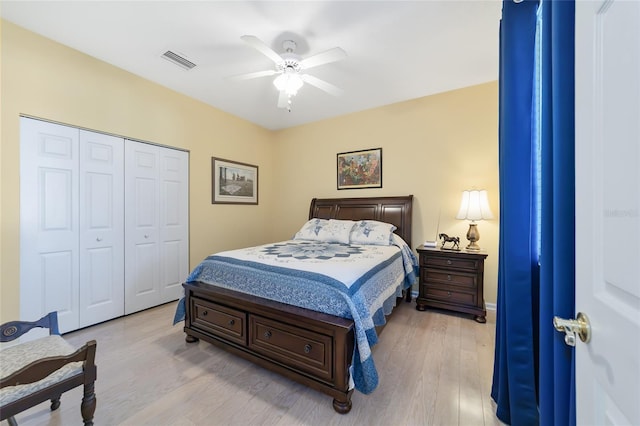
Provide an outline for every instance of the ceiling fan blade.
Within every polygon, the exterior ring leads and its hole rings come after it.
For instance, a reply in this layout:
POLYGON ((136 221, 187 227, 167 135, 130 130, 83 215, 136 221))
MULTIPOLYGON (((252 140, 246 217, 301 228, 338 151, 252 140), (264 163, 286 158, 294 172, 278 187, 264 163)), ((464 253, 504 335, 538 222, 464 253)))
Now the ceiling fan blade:
POLYGON ((263 41, 252 35, 244 35, 240 38, 249 44, 257 50, 272 60, 274 63, 279 64, 283 62, 283 60, 279 54, 266 45, 263 41))
POLYGON ((337 96, 343 95, 343 90, 314 76, 306 74, 301 75, 302 80, 309 84, 318 88, 332 95, 337 96))
POLYGON ((233 81, 239 81, 268 76, 274 75, 278 73, 278 71, 274 70, 263 70, 265 71, 260 71, 242 74, 233 76, 227 77, 228 80, 233 81))
POLYGON ((311 56, 302 60, 300 63, 303 69, 306 69, 344 59, 347 55, 343 49, 336 47, 320 53, 311 56))
POLYGON ((287 108, 289 103, 289 98, 285 90, 281 90, 279 93, 278 102, 277 106, 279 107, 277 108, 287 108))

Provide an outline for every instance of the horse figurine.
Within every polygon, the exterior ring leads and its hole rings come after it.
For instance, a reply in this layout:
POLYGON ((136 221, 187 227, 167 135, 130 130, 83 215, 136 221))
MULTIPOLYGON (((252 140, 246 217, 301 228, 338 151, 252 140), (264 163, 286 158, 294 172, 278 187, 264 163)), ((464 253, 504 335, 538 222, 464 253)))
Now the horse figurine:
POLYGON ((439 238, 443 240, 441 248, 443 249, 456 250, 460 250, 459 246, 460 238, 458 237, 450 237, 446 234, 445 233, 441 233, 440 235, 439 233, 439 238), (445 248, 445 244, 450 242, 453 243, 451 248, 445 248))

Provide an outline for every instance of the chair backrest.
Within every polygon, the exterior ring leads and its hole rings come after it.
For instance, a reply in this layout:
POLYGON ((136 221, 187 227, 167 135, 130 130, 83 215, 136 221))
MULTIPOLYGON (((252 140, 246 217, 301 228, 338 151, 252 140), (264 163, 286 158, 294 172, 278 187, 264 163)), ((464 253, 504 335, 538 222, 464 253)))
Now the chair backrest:
POLYGON ((0 325, 0 342, 8 342, 16 339, 28 332, 30 330, 37 327, 49 329, 49 335, 59 335, 57 312, 53 311, 43 317, 37 321, 33 322, 19 321, 13 321, 0 325))

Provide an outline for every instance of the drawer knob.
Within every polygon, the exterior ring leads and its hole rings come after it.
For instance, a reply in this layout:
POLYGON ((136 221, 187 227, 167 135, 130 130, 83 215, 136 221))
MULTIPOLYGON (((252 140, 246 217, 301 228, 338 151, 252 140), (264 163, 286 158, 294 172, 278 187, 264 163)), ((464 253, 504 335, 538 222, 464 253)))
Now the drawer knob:
POLYGON ((264 333, 264 337, 265 339, 269 339, 272 335, 271 331, 267 330, 269 331, 267 331, 264 333))
POLYGON ((448 298, 449 297, 451 297, 451 293, 449 290, 447 293, 448 298))
POLYGON ((208 311, 206 310, 204 310, 202 314, 203 316, 207 316, 208 315, 208 311))
POLYGON ((310 353, 310 352, 312 348, 313 347, 309 344, 306 344, 304 347, 304 352, 306 353, 310 353))
POLYGON ((233 326, 235 324, 235 320, 234 319, 230 319, 232 320, 229 320, 228 324, 229 326, 233 326))
POLYGON ((451 275, 447 275, 447 280, 450 281, 451 281, 451 275))
POLYGON ((452 261, 451 260, 447 260, 447 265, 451 265, 452 263, 452 261))

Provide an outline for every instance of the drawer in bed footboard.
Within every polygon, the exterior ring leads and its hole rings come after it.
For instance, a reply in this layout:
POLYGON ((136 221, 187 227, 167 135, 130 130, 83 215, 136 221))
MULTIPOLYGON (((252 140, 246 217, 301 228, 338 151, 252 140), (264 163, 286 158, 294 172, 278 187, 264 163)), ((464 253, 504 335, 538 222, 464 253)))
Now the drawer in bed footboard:
POLYGON ((300 328, 294 327, 275 321, 255 315, 249 315, 249 349, 267 356, 271 359, 297 369, 311 374, 315 377, 324 381, 331 382, 333 378, 332 364, 333 344, 332 337, 300 328))
POLYGON ((195 298, 191 298, 192 326, 217 335, 227 340, 241 344, 246 346, 247 342, 246 329, 246 313, 208 301, 193 297, 195 298))

